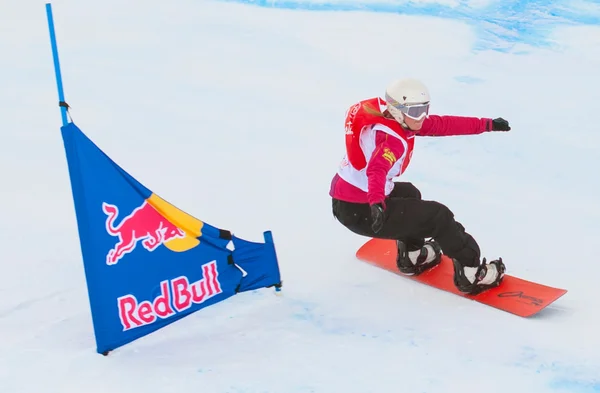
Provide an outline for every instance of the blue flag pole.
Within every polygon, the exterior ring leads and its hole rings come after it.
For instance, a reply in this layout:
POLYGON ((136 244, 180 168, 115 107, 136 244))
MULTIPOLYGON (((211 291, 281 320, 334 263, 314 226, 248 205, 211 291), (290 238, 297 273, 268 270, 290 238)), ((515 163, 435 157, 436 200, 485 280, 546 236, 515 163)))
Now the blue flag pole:
POLYGON ((62 121, 64 127, 68 124, 67 113, 67 105, 65 101, 63 86, 58 53, 57 44, 51 5, 50 3, 46 3, 46 8, 50 38, 53 56, 57 87, 58 88, 59 104, 61 111, 62 121))

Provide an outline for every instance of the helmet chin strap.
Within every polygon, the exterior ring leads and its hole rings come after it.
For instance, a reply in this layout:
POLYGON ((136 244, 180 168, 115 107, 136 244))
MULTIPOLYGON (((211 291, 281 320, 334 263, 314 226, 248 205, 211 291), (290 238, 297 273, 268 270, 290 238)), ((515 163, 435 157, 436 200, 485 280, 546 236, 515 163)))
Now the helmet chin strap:
POLYGON ((415 133, 419 132, 410 128, 405 121, 405 116, 402 114, 400 114, 401 118, 401 121, 398 121, 398 119, 396 119, 401 125, 402 127, 415 133))
POLYGON ((404 119, 404 115, 401 114, 401 121, 399 121, 399 122, 403 128, 405 128, 412 131, 411 129, 406 123, 404 119))
POLYGON ((403 128, 413 131, 406 123, 404 119, 404 115, 400 112, 398 111, 397 113, 398 117, 394 116, 389 110, 387 111, 390 117, 397 121, 403 128), (400 117, 400 119, 397 118, 400 117))

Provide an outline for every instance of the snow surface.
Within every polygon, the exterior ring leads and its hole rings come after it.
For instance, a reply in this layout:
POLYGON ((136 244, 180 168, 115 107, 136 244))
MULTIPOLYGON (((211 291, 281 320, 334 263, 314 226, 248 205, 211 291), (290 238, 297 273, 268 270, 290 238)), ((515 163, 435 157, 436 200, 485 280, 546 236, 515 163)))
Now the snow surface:
MULTIPOLYGON (((102 357, 96 353, 64 150, 44 2, 25 0, 0 2, 0 72, 0 126, 2 283, 0 290, 0 392, 227 392, 231 393, 270 392, 539 392, 600 393, 600 309, 597 292, 600 269, 596 255, 600 210, 597 106, 600 101, 600 32, 596 2, 558 2, 572 15, 566 24, 519 25, 510 39, 505 35, 480 36, 499 27, 482 18, 454 18, 455 14, 408 15, 370 10, 343 12, 312 10, 277 9, 277 0, 256 5, 206 1, 53 1, 53 7, 66 95, 76 124, 111 157, 153 191, 201 219, 250 240, 261 240, 264 229, 273 231, 284 281, 283 296, 277 297, 270 288, 240 295, 201 311, 102 357), (345 230, 331 215, 329 183, 343 152, 343 115, 354 101, 381 94, 389 80, 414 75, 429 84, 435 113, 505 118, 511 122, 512 132, 418 140, 411 167, 403 178, 421 188, 424 198, 445 202, 480 244, 485 257, 503 256, 510 274, 570 290, 566 295, 536 317, 524 319, 421 285, 356 261, 355 250, 367 240, 345 230)), ((439 1, 481 13, 495 1, 439 1)), ((540 6, 535 12, 557 16, 541 1, 522 1, 540 6)))

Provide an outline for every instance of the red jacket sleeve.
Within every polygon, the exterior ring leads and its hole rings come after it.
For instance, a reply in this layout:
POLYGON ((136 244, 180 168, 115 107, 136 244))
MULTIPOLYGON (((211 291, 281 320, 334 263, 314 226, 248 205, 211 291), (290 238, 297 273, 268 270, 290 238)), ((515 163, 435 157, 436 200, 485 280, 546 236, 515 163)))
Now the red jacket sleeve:
POLYGON ((385 184, 387 180, 387 175, 390 169, 403 154, 405 150, 404 146, 400 140, 379 130, 376 135, 376 146, 368 163, 366 172, 368 179, 368 193, 367 198, 370 205, 378 203, 384 203, 385 197, 385 184))
POLYGON ((421 130, 418 133, 419 136, 444 136, 480 134, 484 132, 491 131, 492 119, 486 118, 467 117, 455 116, 445 116, 431 115, 424 120, 421 130))

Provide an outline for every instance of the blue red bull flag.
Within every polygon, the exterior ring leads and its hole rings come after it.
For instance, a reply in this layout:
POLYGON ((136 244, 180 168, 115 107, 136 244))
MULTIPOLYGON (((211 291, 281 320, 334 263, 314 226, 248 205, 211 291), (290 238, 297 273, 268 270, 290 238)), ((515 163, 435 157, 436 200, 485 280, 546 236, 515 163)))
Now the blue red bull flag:
POLYGON ((151 333, 196 311, 222 301, 238 293, 268 287, 281 288, 280 273, 271 232, 264 232, 265 243, 250 242, 236 237, 229 231, 214 227, 180 210, 141 184, 114 162, 102 151, 72 122, 61 128, 68 163, 97 348, 98 353, 104 353, 151 333))

